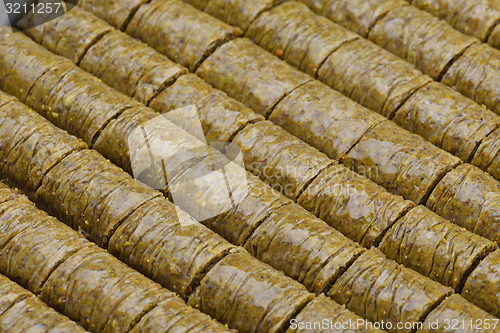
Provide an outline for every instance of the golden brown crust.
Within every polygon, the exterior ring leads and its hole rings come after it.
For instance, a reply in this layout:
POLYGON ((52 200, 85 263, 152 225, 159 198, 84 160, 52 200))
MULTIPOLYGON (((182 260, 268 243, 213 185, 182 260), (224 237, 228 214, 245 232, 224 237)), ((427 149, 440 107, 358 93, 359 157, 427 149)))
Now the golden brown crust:
POLYGON ((173 204, 162 198, 156 198, 143 205, 124 221, 111 238, 109 244, 109 252, 139 271, 168 289, 174 291, 183 298, 187 298, 209 269, 234 248, 231 244, 176 208, 173 204))
POLYGON ((39 110, 40 113, 45 114, 49 112, 47 109, 46 103, 48 102, 53 89, 57 86, 58 82, 67 74, 71 72, 75 67, 75 65, 69 62, 65 62, 54 66, 49 70, 35 83, 26 99, 24 103, 35 110, 39 110))
POLYGON ((15 304, 0 317, 0 330, 7 332, 26 332, 30 331, 65 332, 69 333, 74 332, 85 332, 83 328, 48 307, 41 301, 34 297, 29 297, 15 304))
MULTIPOLYGON (((64 158, 71 153, 87 148, 85 143, 55 127, 46 120, 23 104, 17 101, 12 101, 0 107, 0 151, 3 160, 0 166, 0 177, 9 179, 10 185, 22 188, 25 193, 32 196, 41 184, 46 174, 64 158)), ((0 92, 3 97, 8 95, 0 92)))
POLYGON ((306 84, 297 89, 279 103, 269 118, 275 124, 283 128, 290 133, 326 154, 330 159, 340 160, 363 136, 367 131, 386 120, 384 117, 363 107, 318 81, 314 81, 306 84))
POLYGON ((368 108, 379 113, 391 120, 396 110, 411 96, 420 88, 432 81, 430 77, 424 75, 408 63, 369 41, 361 39, 343 45, 326 60, 319 72, 319 79, 333 88, 343 93, 350 98, 368 108))
POLYGON ((111 163, 94 150, 84 150, 69 156, 50 171, 46 176, 36 195, 38 204, 50 213, 64 221, 75 229, 80 230, 88 236, 90 240, 106 247, 108 241, 117 228, 129 215, 146 202, 161 195, 160 193, 141 186, 127 174, 111 163))
POLYGON ((327 17, 333 21, 344 26, 366 38, 371 29, 376 23, 380 19, 391 10, 399 7, 408 5, 408 1, 400 0, 317 0, 300 0, 309 6, 316 13, 327 17))
POLYGON ((5 92, 18 98, 21 102, 25 102, 27 97, 37 80, 44 75, 47 71, 56 66, 65 63, 72 63, 68 60, 54 55, 22 33, 14 33, 5 27, 0 27, 0 52, 2 56, 0 59, 0 86, 5 92))
POLYGON ((289 133, 268 121, 264 121, 247 127, 243 130, 233 139, 233 143, 239 147, 243 157, 246 169, 286 196, 295 201, 315 177, 319 175, 322 170, 335 162, 326 156, 289 133))
POLYGON ((241 30, 226 24, 205 13, 199 11, 188 4, 178 0, 166 0, 142 5, 127 29, 127 33, 143 41, 175 62, 187 67, 191 72, 195 71, 201 63, 221 45, 241 35, 241 30))
POLYGON ((497 212, 500 206, 500 183, 485 172, 471 165, 461 165, 447 174, 432 192, 426 206, 439 215, 464 228, 475 233, 498 243, 500 240, 500 219, 497 212))
POLYGON ((157 306, 143 317, 129 333, 159 333, 180 332, 203 333, 207 332, 214 333, 233 333, 237 332, 222 325, 208 316, 190 307, 186 307, 186 305, 177 298, 172 298, 164 301, 157 306))
POLYGON ((344 158, 343 163, 349 168, 364 175, 393 193, 401 196, 418 204, 425 202, 438 181, 454 167, 460 164, 460 159, 436 147, 419 136, 411 133, 401 128, 391 121, 387 121, 377 126, 365 135, 361 140, 344 158))
POLYGON ((500 250, 497 250, 485 258, 471 274, 467 280, 461 295, 468 300, 496 317, 500 317, 500 286, 498 282, 500 279, 500 250))
POLYGON ((443 77, 442 82, 482 105, 500 115, 500 95, 497 88, 500 83, 500 51, 484 44, 473 45, 467 49, 461 57, 455 61, 443 77))
POLYGON ((500 129, 497 129, 487 136, 480 145, 475 153, 474 157, 470 163, 489 173, 492 176, 498 180, 500 180, 500 129))
POLYGON ((223 155, 216 151, 209 156, 187 170, 175 180, 170 187, 175 203, 197 220, 201 222, 235 245, 243 245, 253 232, 265 219, 282 206, 292 203, 292 201, 271 188, 259 179, 246 171, 223 155))
POLYGON ((411 4, 436 16, 446 21, 454 28, 464 33, 480 39, 483 43, 486 42, 492 30, 500 22, 500 2, 497 0, 439 0, 435 1, 419 0, 412 0, 411 4))
POLYGON ((125 170, 128 174, 133 174, 133 171, 131 161, 132 152, 129 144, 130 136, 138 128, 145 123, 159 116, 152 110, 143 106, 136 106, 125 111, 117 118, 111 121, 100 134, 93 147, 113 163, 125 170))
POLYGON ((81 324, 84 328, 94 331, 105 332, 128 331, 139 321, 142 316, 164 300, 175 297, 175 295, 151 281, 119 261, 103 250, 96 247, 90 247, 77 252, 56 269, 42 289, 41 299, 49 305, 62 312, 81 324))
MULTIPOLYGON (((49 50, 57 54, 69 59, 77 65, 92 45, 105 35, 115 29, 92 14, 77 7, 75 7, 58 18, 42 25, 39 25, 25 31, 26 34, 49 50), (77 23, 78 28, 74 27, 77 23)), ((39 15, 31 12, 23 17, 19 24, 23 24, 24 19, 26 26, 32 26, 32 22, 37 19, 39 15)))
POLYGON ((365 249, 347 238, 337 231, 333 229, 297 204, 293 204, 284 207, 274 213, 259 226, 244 246, 252 255, 303 284, 312 292, 319 294, 326 291, 332 284, 365 249))
POLYGON ((2 107, 7 104, 14 101, 18 101, 17 98, 11 95, 7 94, 0 90, 0 107, 2 107))
POLYGON ((0 319, 3 314, 6 311, 18 302, 26 298, 35 296, 30 292, 23 288, 5 276, 0 274, 0 319))
POLYGON ((367 248, 378 245, 386 231, 403 215, 409 210, 414 207, 413 203, 391 193, 367 178, 363 177, 341 165, 335 165, 322 172, 310 185, 299 198, 297 202, 306 209, 349 238, 367 248))
POLYGON ((186 0, 186 2, 198 9, 204 11, 210 15, 215 17, 222 21, 234 26, 239 27, 244 33, 248 28, 249 26, 260 14, 265 12, 281 2, 283 0, 186 0))
MULTIPOLYGON (((155 189, 160 190, 165 192, 182 173, 213 154, 220 155, 219 153, 183 129, 164 117, 158 114, 153 118, 152 111, 148 110, 151 116, 146 117, 152 119, 138 126, 135 119, 126 119, 134 129, 121 145, 128 146, 128 151, 133 171, 134 178, 155 189)), ((114 133, 109 133, 110 136, 114 133)))
POLYGON ((398 322, 421 322, 431 310, 443 301, 445 297, 451 295, 454 290, 443 286, 407 268, 402 267, 395 262, 387 259, 379 250, 373 249, 366 252, 360 257, 353 264, 337 281, 333 286, 328 295, 340 304, 345 304, 348 309, 373 322, 391 322, 393 327, 392 332, 414 332, 411 328, 396 329, 398 322))
POLYGON ((487 41, 488 44, 495 48, 499 49, 500 47, 500 25, 497 25, 491 32, 491 33, 487 41))
POLYGON ((462 288, 468 275, 483 258, 497 247, 494 243, 455 225, 433 213, 422 205, 410 211, 403 217, 395 223, 385 236, 380 245, 380 249, 387 257, 432 279, 459 292, 462 288))
POLYGON ((483 108, 454 90, 440 83, 434 82, 419 90, 398 110, 393 120, 400 126, 414 133, 421 135, 424 139, 462 159, 467 162, 473 158, 477 148, 488 135, 500 126, 500 117, 490 111, 483 108))
POLYGON ((20 198, 22 196, 18 191, 17 189, 13 190, 3 183, 0 182, 0 204, 3 204, 9 201, 20 198))
POLYGON ((4 276, 0 274, 0 329, 4 332, 26 332, 30 331, 60 333, 74 333, 85 332, 83 328, 50 308, 31 293, 21 287, 4 276))
POLYGON ((26 200, 19 199, 14 202, 9 202, 9 206, 0 217, 0 227, 4 232, 0 254, 2 258, 0 265, 1 271, 36 294, 40 293, 45 282, 53 271, 72 254, 90 245, 89 243, 68 227, 39 210, 30 202, 26 200), (10 240, 6 245, 4 240, 10 240))
POLYGON ((112 119, 114 119, 126 110, 135 106, 139 106, 140 103, 116 91, 103 83, 97 78, 75 66, 60 79, 48 95, 47 88, 45 88, 46 95, 43 96, 40 108, 36 110, 57 126, 66 130, 71 134, 81 138, 90 146, 92 146, 100 133, 112 119))
POLYGON ((79 237, 77 233, 54 218, 39 210, 26 197, 19 195, 16 191, 5 188, 2 192, 10 192, 11 200, 0 203, 0 228, 2 232, 0 239, 0 270, 33 292, 38 294, 49 276, 58 266, 74 253, 83 248, 89 246, 89 242, 79 237))
POLYGON ((393 10, 377 22, 369 34, 369 39, 407 61, 435 80, 440 81, 450 65, 470 46, 480 41, 455 30, 445 22, 424 11, 412 6, 404 6, 393 10))
POLYGON ((242 332, 284 332, 292 316, 302 309, 306 304, 314 298, 313 294, 308 293, 305 287, 294 281, 244 252, 230 255, 226 257, 216 265, 212 269, 201 282, 200 286, 189 300, 188 304, 210 315, 214 318, 235 328, 242 332))
POLYGON ((272 112, 274 108, 283 98, 302 85, 312 80, 312 77, 302 73, 254 44, 249 39, 237 39, 222 46, 200 66, 196 73, 214 87, 221 90, 250 108, 254 111, 266 117, 272 112))
POLYGON ((320 17, 310 11, 308 7, 299 2, 287 2, 261 14, 250 26, 245 36, 265 49, 283 59, 293 66, 310 75, 316 77, 319 69, 327 57, 339 48, 343 44, 358 39, 358 35, 332 22, 326 18, 320 17))
POLYGON ((241 130, 249 124, 258 122, 264 120, 262 116, 257 114, 241 103, 228 96, 223 92, 214 88, 197 76, 193 74, 189 74, 181 77, 171 86, 163 91, 151 102, 150 107, 156 111, 163 114, 184 107, 194 105, 196 106, 205 137, 206 143, 217 142, 229 142, 241 130))
MULTIPOLYGON (((19 59, 10 71, 1 73, 5 75, 0 82, 0 87, 6 89, 6 91, 13 90, 13 94, 29 106, 33 108, 54 124, 83 139, 87 144, 92 145, 97 138, 101 130, 113 119, 120 115, 124 110, 141 104, 136 101, 112 89, 93 76, 64 59, 54 55, 22 34, 5 34, 0 43, 0 49, 14 50, 19 59), (29 95, 24 89, 18 90, 9 87, 15 82, 29 90, 29 95), (35 60, 21 66, 20 60, 28 56, 35 60)), ((11 61, 9 57, 3 57, 0 61, 0 71, 2 67, 9 68, 11 61)))
POLYGON ((87 11, 94 13, 95 15, 108 22, 117 28, 123 30, 126 28, 129 21, 140 6, 148 2, 147 0, 108 0, 104 2, 89 0, 78 0, 78 5, 87 11))
MULTIPOLYGON (((173 294, 161 288, 102 250, 92 245, 81 237, 77 232, 39 210, 23 196, 0 204, 0 227, 3 231, 0 244, 1 252, 0 270, 29 288, 32 292, 41 293, 41 299, 93 331, 109 332, 128 328, 146 312, 163 299, 172 298, 173 294)), ((0 327, 18 327, 20 332, 37 322, 38 327, 47 326, 53 327, 53 332, 69 332, 82 331, 73 324, 52 312, 44 310, 37 314, 35 308, 24 313, 25 305, 19 302, 8 315, 4 314, 0 316, 0 327)), ((29 306, 40 307, 41 302, 33 297, 36 302, 29 306)), ((1 298, 0 304, 5 304, 5 299, 1 298)), ((0 286, 0 295, 4 289, 0 286)))
MULTIPOLYGON (((28 199, 24 197, 9 189, 8 191, 12 192, 14 195, 16 197, 8 201, 4 202, 0 205, 0 212, 2 220, 6 224, 3 226, 10 226, 7 222, 11 220, 15 221, 17 216, 22 213, 25 206, 30 203, 28 199)), ((29 220, 24 223, 19 224, 13 223, 12 224, 10 229, 5 231, 1 236, 0 241, 0 246, 1 248, 5 247, 8 243, 13 238, 20 233, 30 228, 35 227, 41 223, 35 219, 31 221, 29 220)))
POLYGON ((149 1, 149 3, 143 5, 139 7, 139 8, 132 18, 130 22, 127 26, 125 30, 126 33, 131 36, 137 36, 135 35, 143 32, 139 31, 145 28, 143 26, 148 24, 147 20, 152 13, 163 4, 163 1, 149 1))
POLYGON ((125 94, 138 100, 147 106, 153 98, 161 91, 173 83, 182 75, 187 73, 187 69, 174 63, 164 56, 146 45, 119 31, 115 31, 106 35, 87 52, 81 63, 81 68, 97 76, 106 83, 125 94))

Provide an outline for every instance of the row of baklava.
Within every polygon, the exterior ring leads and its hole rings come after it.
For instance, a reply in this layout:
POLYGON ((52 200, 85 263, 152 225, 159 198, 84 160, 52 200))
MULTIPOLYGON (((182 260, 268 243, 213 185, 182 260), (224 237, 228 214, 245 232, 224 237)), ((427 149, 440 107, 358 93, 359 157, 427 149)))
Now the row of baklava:
POLYGON ((364 106, 392 120, 402 127, 423 137, 437 146, 455 155, 466 162, 470 162, 486 171, 490 166, 494 176, 498 176, 491 165, 499 150, 491 141, 486 141, 499 126, 500 117, 480 106, 442 83, 435 82, 407 62, 371 42, 323 17, 317 15, 301 2, 291 1, 262 12, 271 2, 270 0, 240 1, 233 0, 226 12, 243 12, 252 14, 236 23, 233 17, 226 16, 224 11, 216 10, 218 2, 187 0, 198 8, 236 25, 245 30, 245 35, 258 45, 279 56, 293 66, 323 82, 364 106), (253 13, 247 8, 251 3, 256 7, 253 13))
MULTIPOLYGON (((299 2, 289 2, 270 9, 273 1, 265 0, 246 1, 232 0, 224 12, 221 8, 221 1, 187 1, 211 14, 237 25, 246 31, 246 35, 261 46, 278 55, 286 61, 343 93, 367 107, 384 115, 406 129, 420 135, 437 146, 442 148, 496 176, 499 169, 496 160, 498 153, 497 131, 499 117, 488 111, 440 83, 434 82, 404 61, 368 41, 329 21, 314 14, 299 2), (228 16, 228 12, 242 13, 242 17, 228 16)), ((470 216, 476 215, 477 207, 483 204, 492 207, 490 200, 482 201, 488 193, 490 198, 499 188, 487 186, 483 180, 467 189, 462 193, 479 193, 475 186, 481 187, 482 194, 474 199, 468 197, 460 203, 439 203, 439 194, 448 191, 454 199, 467 196, 457 193, 456 179, 481 178, 485 180, 489 177, 476 172, 471 176, 471 167, 463 167, 449 174, 430 197, 428 205, 431 209, 446 218, 471 230, 475 228, 470 222, 482 220, 470 216)), ((309 132, 307 137, 297 124, 300 119, 287 126, 278 120, 284 114, 278 106, 275 116, 270 118, 291 132, 328 153, 334 158, 343 153, 329 150, 309 132)), ((236 74, 226 69, 222 70, 212 80, 213 66, 223 64, 215 59, 209 69, 202 68, 197 72, 209 82, 234 96, 241 93, 234 88, 224 86, 224 79, 236 74)), ((345 162, 362 171, 376 166, 379 170, 387 166, 382 162, 364 161, 351 161, 345 162)), ((398 193, 418 203, 422 197, 415 196, 414 185, 405 190, 393 185, 398 193)), ((250 51, 229 54, 232 63, 245 64, 243 55, 249 55, 250 51)), ((369 126, 358 128, 355 123, 342 126, 360 134, 353 139, 358 141, 369 126)), ((399 175, 395 174, 373 178, 377 183, 392 186, 388 183, 399 175)), ((322 123, 312 128, 313 121, 304 119, 308 123, 304 130, 319 132, 326 128, 322 123)), ((268 113, 273 111, 255 103, 251 106, 256 110, 268 113)), ((280 74, 274 73, 260 80, 276 78, 280 74)), ((492 239, 494 232, 490 231, 481 234, 492 239)), ((382 156, 388 161, 396 150, 382 156)), ((495 224, 493 214, 489 213, 489 223, 495 224)), ((427 189, 432 192, 436 183, 431 183, 427 189)), ((246 78, 246 73, 239 71, 239 77, 246 78)), ((252 56, 257 57, 260 52, 254 52, 252 56)))
MULTIPOLYGON (((309 77, 281 63, 250 43, 238 39, 220 49, 199 68, 197 73, 209 82, 265 116, 271 114, 270 119, 335 159, 343 159, 343 163, 370 178, 391 191, 417 203, 426 203, 431 210, 459 225, 493 240, 498 240, 498 219, 494 213, 499 202, 493 193, 498 192, 498 183, 485 173, 466 164, 454 169, 460 163, 457 159, 426 143, 419 137, 412 135, 377 115, 353 103, 309 77), (301 109, 306 106, 315 109, 315 113, 306 113, 301 109), (296 107, 290 110, 290 101, 296 107), (243 81, 234 84, 239 77, 243 81), (488 207, 481 211, 480 206, 488 207)), ((142 38, 152 46, 179 62, 194 68, 218 45, 235 35, 235 29, 209 17, 178 1, 155 1, 141 7, 128 26, 127 31, 136 37, 142 38), (154 20, 148 19, 151 13, 160 18, 154 20), (185 11, 182 17, 177 11, 185 11), (171 24, 165 24, 173 17, 171 24), (176 28, 172 28, 174 20, 176 28), (182 33, 188 37, 180 37, 182 33)), ((113 10, 106 11, 106 6, 99 7, 98 1, 90 7, 102 16, 113 15, 113 10)), ((30 35, 50 49, 50 42, 44 42, 36 30, 30 35)))
MULTIPOLYGON (((116 259, 120 259, 186 299, 189 305, 199 308, 242 332, 282 332, 288 328, 290 319, 307 322, 317 317, 318 310, 340 322, 357 322, 360 318, 324 296, 315 297, 303 286, 249 255, 244 249, 233 246, 178 209, 157 192, 135 182, 131 177, 93 150, 87 149, 85 143, 56 128, 46 120, 10 96, 2 93, 0 112, 2 157, 1 174, 9 183, 18 184, 42 207, 61 218, 68 226, 38 210, 28 199, 9 189, 3 188, 0 221, 3 232, 0 253, 0 271, 36 294, 46 303, 92 332, 222 332, 230 330, 188 306, 178 297, 116 259), (87 241, 86 237, 99 242, 101 248, 87 241)), ((449 293, 448 289, 435 285, 436 292, 449 293)), ((421 277, 408 269, 405 274, 421 277)), ((474 313, 477 309, 472 304, 466 303, 474 313)), ((434 300, 423 306, 430 307, 434 300)), ((365 332, 378 332, 367 328, 365 332)))
MULTIPOLYGON (((119 147, 123 145, 123 143, 122 141, 122 145, 118 145, 117 147, 119 147)), ((123 45, 123 43, 120 43, 120 45, 123 45)), ((128 52, 124 54, 130 54, 128 52)), ((224 230, 220 230, 223 232, 224 232, 224 230)), ((117 35, 116 32, 115 35, 117 35)), ((114 149, 109 149, 112 150, 114 149)), ((184 90, 183 88, 182 90, 184 90)), ((263 124, 265 124, 264 122, 263 124)), ((229 230, 231 230, 230 228, 229 230)), ((94 30, 95 30, 95 29, 94 28, 94 30)), ((106 38, 106 37, 105 36, 105 38, 106 38)), ((104 45, 105 45, 105 44, 104 43, 104 45)), ((123 52, 123 49, 122 50, 123 52)), ((84 59, 85 59, 85 58, 84 57, 84 59)), ((97 57, 97 59, 98 59, 98 58, 97 57)), ((82 61, 82 63, 83 63, 83 62, 82 61)), ((123 64, 122 65, 123 67, 123 64)), ((116 65, 115 64, 115 66, 116 66, 116 65)), ((188 76, 187 75, 187 77, 188 77, 188 76)), ((182 78, 181 77, 181 79, 182 79, 182 78)), ((206 85, 206 84, 205 83, 205 85, 206 85)), ((220 94, 219 93, 219 95, 220 95, 220 94)), ((217 96, 217 95, 216 94, 216 96, 217 96)), ((119 137, 120 137, 120 136, 119 135, 119 137)))
POLYGON ((466 34, 473 36, 486 43, 498 49, 500 48, 500 2, 497 0, 439 0, 435 1, 421 0, 410 0, 411 4, 436 16, 446 21, 456 29, 466 34))
MULTIPOLYGON (((50 308, 33 294, 2 275, 0 275, 0 331, 5 332, 25 332, 37 330, 37 332, 58 333, 76 333, 85 332, 80 326, 50 308)), ((0 191, 5 189, 0 184, 0 191)))
MULTIPOLYGON (((308 0, 300 0, 315 12, 326 17, 369 39, 400 57, 413 64, 424 73, 443 83, 452 87, 468 97, 498 113, 500 96, 496 88, 500 75, 498 63, 500 56, 500 51, 452 28, 447 22, 440 20, 429 13, 414 6, 410 6, 408 1, 400 0, 322 0, 318 1, 308 0)), ((425 1, 413 0, 412 4, 435 13, 434 6, 438 3, 430 3, 425 1)), ((498 39, 497 31, 491 39, 498 39)), ((452 11, 458 15, 464 14, 452 11)), ((492 43, 497 46, 497 41, 492 43)), ((485 24, 487 19, 485 14, 485 24)))
MULTIPOLYGON (((5 313, 0 316, 0 331, 5 332, 27 332, 30 324, 41 333, 43 328, 50 332, 76 332, 83 331, 82 327, 93 332, 166 332, 170 330, 181 332, 233 332, 224 326, 185 304, 183 300, 119 261, 104 250, 89 242, 76 231, 36 208, 26 197, 0 183, 0 227, 2 231, 0 247, 0 268, 3 274, 22 285, 40 298, 26 299, 26 292, 19 294, 19 288, 4 279, 0 280, 0 303, 5 313), (41 301, 80 324, 80 328, 75 324, 49 310, 41 301), (27 303, 20 303, 22 295, 27 303), (13 307, 7 312, 8 302, 13 307)), ((15 113, 25 119, 33 128, 22 128, 31 131, 38 130, 50 135, 50 125, 28 113, 26 106, 17 106, 21 111, 15 113)), ((37 135, 32 135, 28 137, 32 142, 37 135)), ((52 140, 56 141, 62 137, 55 136, 52 140)), ((48 163, 55 161, 57 155, 52 155, 53 160, 48 163)), ((3 105, 2 114, 7 109, 3 105)), ((80 148, 77 143, 73 148, 80 148)), ((2 92, 2 103, 5 96, 2 92)), ((45 144, 49 142, 45 136, 45 144)))

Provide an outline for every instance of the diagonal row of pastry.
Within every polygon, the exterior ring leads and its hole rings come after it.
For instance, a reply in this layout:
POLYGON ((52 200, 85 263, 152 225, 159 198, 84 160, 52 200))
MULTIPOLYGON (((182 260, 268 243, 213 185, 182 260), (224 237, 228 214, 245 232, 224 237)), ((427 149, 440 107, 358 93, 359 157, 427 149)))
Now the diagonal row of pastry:
MULTIPOLYGON (((245 40, 226 41, 235 33, 223 33, 224 25, 178 1, 157 1, 142 7, 135 15, 147 21, 128 24, 148 43, 191 69, 199 66, 197 73, 209 82, 282 127, 277 127, 221 92, 146 47, 76 8, 61 18, 63 22, 87 26, 85 18, 90 17, 89 29, 72 30, 69 36, 61 23, 44 25, 41 43, 52 51, 67 56, 64 50, 75 50, 80 56, 71 59, 109 85, 163 113, 191 103, 197 106, 205 134, 214 139, 231 140, 240 146, 248 169, 288 197, 281 196, 249 174, 249 195, 239 197, 239 205, 230 212, 202 222, 234 244, 243 246, 253 255, 297 280, 316 293, 325 292, 366 319, 381 318, 392 322, 425 320, 426 315, 441 303, 427 319, 455 306, 475 308, 457 295, 444 299, 451 291, 442 285, 461 291, 471 272, 487 254, 494 250, 494 244, 441 218, 422 206, 417 207, 336 162, 372 171, 374 180, 379 179, 378 169, 366 162, 366 152, 376 152, 380 147, 368 145, 353 155, 351 165, 346 157, 364 141, 377 141, 370 134, 379 129, 378 137, 393 136, 393 141, 407 139, 402 151, 417 147, 418 153, 398 162, 402 168, 413 162, 416 172, 434 175, 428 184, 421 175, 403 174, 389 190, 394 193, 405 191, 417 204, 433 191, 437 181, 459 161, 287 65, 245 40), (185 39, 192 22, 218 27, 214 33, 222 46, 205 36, 189 33, 191 47, 175 48, 175 37, 185 39), (377 246, 389 257, 443 284, 437 284, 385 258, 378 250, 366 251, 330 227, 366 247, 377 246), (366 296, 381 304, 386 286, 398 299, 373 311, 365 301, 366 296), (187 18, 182 34, 170 34, 165 18, 177 17, 176 28, 187 18), (449 162, 425 169, 420 162, 439 159, 445 156, 449 162), (387 276, 376 281, 380 292, 370 293, 373 282, 362 276, 387 276), (335 161, 287 133, 283 128, 323 151, 335 161), (329 226, 289 200, 293 200, 327 222, 329 226), (406 303, 414 304, 416 310, 404 311, 406 303), (423 291, 430 299, 420 299, 423 291), (182 14, 174 16, 169 9, 182 14)), ((37 203, 135 268, 173 290, 175 281, 197 287, 189 302, 240 331, 269 331, 271 326, 279 332, 311 297, 294 299, 294 310, 270 319, 258 305, 254 295, 269 296, 269 290, 256 288, 234 296, 219 293, 231 289, 224 281, 242 282, 221 269, 233 258, 234 267, 245 267, 246 254, 230 252, 207 272, 207 265, 197 271, 197 277, 187 282, 185 270, 176 271, 183 277, 163 276, 168 269, 146 261, 157 256, 158 246, 136 254, 136 243, 144 240, 150 247, 153 235, 123 242, 127 219, 138 212, 134 223, 145 223, 144 212, 173 216, 157 193, 146 198, 129 181, 112 179, 122 177, 96 153, 85 150, 58 159, 56 164, 38 173, 45 179, 29 185, 32 173, 21 173, 23 168, 6 166, 5 177, 34 196, 37 203)), ((79 137, 119 166, 131 173, 126 137, 136 128, 158 116, 152 110, 110 89, 70 63, 43 50, 21 35, 5 33, 2 39, 2 54, 8 54, 1 66, 4 74, 1 88, 14 95, 58 126, 79 137), (36 57, 27 67, 23 59, 32 59, 36 57)), ((178 178, 195 179, 211 164, 205 155, 225 157, 203 150, 190 161, 171 159, 169 168, 178 178)), ((201 180, 179 190, 184 210, 196 217, 198 206, 218 197, 216 187, 208 195, 201 180)), ((169 122, 162 121, 161 139, 168 147, 187 148, 197 146, 196 139, 169 122)), ((476 295, 471 289, 486 282, 480 265, 463 294, 477 303, 492 295, 476 295)), ((467 176, 473 171, 486 186, 495 180, 466 164, 467 176)), ((26 134, 10 126, 4 137, 26 134)), ((161 247, 173 255, 177 240, 161 247)), ((484 227, 476 220, 471 230, 481 233, 484 227)), ((183 257, 186 267, 197 251, 189 250, 190 257, 183 257)), ((27 164, 14 153, 11 163, 27 164)), ((156 184, 161 170, 152 176, 150 185, 156 184)), ((261 281, 274 279, 260 272, 261 281)), ((471 177, 470 186, 478 186, 478 180, 471 177)), ((493 253, 483 263, 495 261, 493 253)), ((476 316, 488 316, 477 308, 476 316)), ((28 34, 36 37, 36 28, 28 34)), ((30 151, 28 160, 37 155, 30 151)), ((188 296, 193 290, 185 289, 188 296)))

